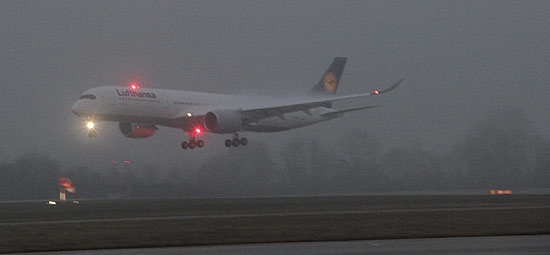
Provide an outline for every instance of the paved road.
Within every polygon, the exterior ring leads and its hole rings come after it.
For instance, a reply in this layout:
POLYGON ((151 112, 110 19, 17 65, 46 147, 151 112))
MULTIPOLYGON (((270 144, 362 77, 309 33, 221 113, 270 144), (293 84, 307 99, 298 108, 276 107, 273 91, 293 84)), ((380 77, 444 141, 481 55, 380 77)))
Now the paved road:
POLYGON ((472 255, 481 254, 505 254, 509 255, 542 254, 550 254, 550 235, 534 235, 532 236, 473 237, 465 238, 442 238, 420 239, 381 240, 365 241, 323 242, 288 243, 243 245, 206 246, 200 247, 183 247, 161 248, 104 250, 34 253, 22 253, 32 255, 62 255, 66 254, 87 255, 91 254, 110 255, 119 255, 138 254, 147 255, 151 254, 162 255, 177 255, 181 254, 198 255, 214 255, 219 254, 230 255, 234 254, 244 255, 251 254, 278 255, 297 254, 306 255, 321 254, 326 255, 381 254, 385 255, 400 254, 468 254, 472 255))
POLYGON ((68 201, 54 206, 48 205, 45 201, 0 203, 0 253, 38 251, 144 247, 167 247, 201 245, 286 242, 297 241, 314 241, 365 240, 403 238, 423 238, 447 236, 496 236, 509 235, 550 234, 550 196, 531 196, 514 195, 510 196, 338 196, 316 197, 252 198, 206 198, 159 199, 81 200, 79 204, 68 201))
POLYGON ((81 200, 79 204, 74 204, 69 201, 53 206, 48 205, 46 201, 5 202, 0 204, 0 224, 7 225, 15 223, 56 222, 76 220, 87 220, 122 219, 178 217, 186 218, 227 215, 232 216, 236 215, 307 214, 313 212, 321 214, 327 214, 344 212, 355 213, 382 212, 386 213, 399 212, 411 212, 469 210, 482 210, 533 209, 550 207, 550 196, 527 196, 516 195, 512 196, 344 196, 310 197, 256 198, 204 198, 170 199, 131 199, 81 200))
POLYGON ((151 217, 147 216, 143 217, 121 218, 86 219, 76 220, 60 220, 38 221, 34 221, 7 223, 0 223, 0 227, 5 226, 19 226, 42 225, 54 224, 73 223, 84 223, 107 222, 124 222, 141 221, 164 220, 203 219, 234 218, 249 218, 265 216, 315 216, 359 214, 370 213, 410 213, 433 212, 450 212, 473 211, 498 210, 542 209, 550 209, 550 205, 537 206, 525 205, 516 205, 514 206, 491 206, 460 208, 435 208, 413 209, 401 209, 379 210, 367 210, 345 211, 331 211, 319 212, 315 211, 305 212, 277 213, 265 213, 243 214, 225 214, 211 215, 171 216, 161 216, 151 217))
POLYGON ((269 216, 303 216, 344 215, 372 213, 414 213, 437 212, 459 212, 497 210, 503 211, 512 210, 525 210, 550 209, 550 196, 509 196, 505 197, 487 196, 392 196, 385 197, 369 196, 336 197, 315 197, 263 198, 221 199, 158 199, 98 200, 83 200, 77 204, 69 202, 50 207, 45 201, 6 202, 0 205, 0 227, 9 226, 22 226, 73 223, 124 222, 161 220, 235 218, 269 216))

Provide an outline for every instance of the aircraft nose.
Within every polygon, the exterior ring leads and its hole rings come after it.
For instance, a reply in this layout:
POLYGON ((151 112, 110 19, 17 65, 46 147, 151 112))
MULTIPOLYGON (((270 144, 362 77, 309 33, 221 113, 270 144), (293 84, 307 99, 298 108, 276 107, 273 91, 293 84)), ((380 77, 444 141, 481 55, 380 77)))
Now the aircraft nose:
POLYGON ((72 112, 77 115, 80 115, 82 112, 82 106, 80 101, 76 101, 71 108, 72 112))

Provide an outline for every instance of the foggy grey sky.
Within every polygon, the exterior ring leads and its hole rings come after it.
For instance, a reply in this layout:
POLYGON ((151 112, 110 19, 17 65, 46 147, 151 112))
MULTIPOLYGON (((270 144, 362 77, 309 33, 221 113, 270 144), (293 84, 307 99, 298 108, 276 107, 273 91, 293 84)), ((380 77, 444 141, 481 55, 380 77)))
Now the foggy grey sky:
MULTIPOLYGON (((69 109, 83 91, 100 85, 125 85, 134 80, 146 87, 191 90, 239 94, 283 95, 307 92, 318 80, 335 56, 349 57, 338 94, 360 93, 389 86, 400 78, 406 79, 400 88, 384 96, 337 103, 336 108, 378 103, 385 107, 349 114, 337 120, 296 130, 266 135, 248 134, 249 142, 268 144, 277 152, 281 143, 295 137, 325 140, 327 146, 352 129, 366 130, 386 148, 415 144, 435 152, 448 150, 474 122, 493 110, 509 106, 522 108, 534 122, 536 132, 548 138, 550 130, 550 108, 547 101, 550 91, 550 2, 544 1, 209 1, 2 1, 0 5, 0 125, 1 129, 0 160, 11 160, 28 153, 44 154, 58 160, 64 165, 108 163, 112 160, 131 160, 142 166, 148 164, 167 166, 196 165, 206 155, 225 152, 224 136, 208 134, 205 149, 184 152, 178 145, 187 137, 179 130, 162 128, 152 138, 135 140, 122 137, 115 124, 101 124, 99 138, 88 140, 81 120, 69 109)), ((228 153, 239 153, 237 148, 228 153)))

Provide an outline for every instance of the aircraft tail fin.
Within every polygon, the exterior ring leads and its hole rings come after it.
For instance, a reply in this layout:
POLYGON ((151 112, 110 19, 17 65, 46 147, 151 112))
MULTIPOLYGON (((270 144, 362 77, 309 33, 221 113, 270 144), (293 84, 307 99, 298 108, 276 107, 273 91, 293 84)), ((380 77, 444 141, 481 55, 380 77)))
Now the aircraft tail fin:
POLYGON ((334 57, 333 61, 327 70, 322 77, 318 84, 315 85, 312 90, 315 94, 328 95, 332 95, 336 93, 347 59, 346 57, 334 57))

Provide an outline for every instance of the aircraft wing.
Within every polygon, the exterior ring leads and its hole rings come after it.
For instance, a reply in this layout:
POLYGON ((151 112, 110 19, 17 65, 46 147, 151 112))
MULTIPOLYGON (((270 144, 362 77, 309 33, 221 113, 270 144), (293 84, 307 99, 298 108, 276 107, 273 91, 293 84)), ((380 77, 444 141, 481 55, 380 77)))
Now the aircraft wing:
POLYGON ((352 95, 331 97, 294 99, 286 101, 270 101, 254 106, 241 108, 240 111, 246 119, 245 121, 251 122, 271 117, 277 117, 284 118, 283 115, 290 112, 303 111, 309 115, 309 109, 322 106, 327 103, 331 102, 351 99, 382 94, 390 91, 396 88, 401 83, 403 79, 401 79, 389 88, 382 90, 375 90, 374 92, 357 94, 352 95))
POLYGON ((321 114, 319 115, 324 116, 328 116, 337 115, 349 112, 351 112, 360 110, 373 108, 380 107, 376 105, 372 105, 374 106, 367 106, 354 108, 342 110, 337 111, 333 112, 329 112, 321 114))

